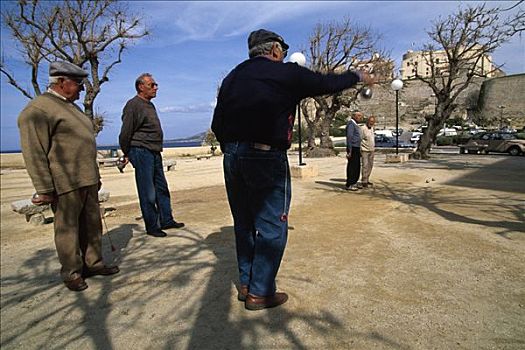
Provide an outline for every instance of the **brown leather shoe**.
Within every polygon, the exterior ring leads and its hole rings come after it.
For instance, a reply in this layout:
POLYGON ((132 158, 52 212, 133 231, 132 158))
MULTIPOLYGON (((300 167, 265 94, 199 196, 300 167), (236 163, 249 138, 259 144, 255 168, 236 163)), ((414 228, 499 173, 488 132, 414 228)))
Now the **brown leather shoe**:
POLYGON ((104 266, 104 267, 93 270, 84 269, 84 270, 81 276, 85 278, 97 275, 112 275, 117 273, 120 271, 118 266, 111 266, 113 267, 104 266))
POLYGON ((268 296, 264 297, 256 296, 252 294, 248 294, 246 300, 245 304, 245 308, 249 310, 258 310, 275 307, 285 303, 288 299, 288 295, 285 293, 276 293, 272 296, 268 296))
POLYGON ((88 286, 87 284, 82 277, 79 277, 75 279, 70 281, 64 281, 64 283, 68 289, 72 290, 73 291, 82 291, 88 288, 88 286))
POLYGON ((249 286, 247 285, 241 285, 239 290, 238 293, 238 300, 241 301, 245 302, 249 291, 249 286))

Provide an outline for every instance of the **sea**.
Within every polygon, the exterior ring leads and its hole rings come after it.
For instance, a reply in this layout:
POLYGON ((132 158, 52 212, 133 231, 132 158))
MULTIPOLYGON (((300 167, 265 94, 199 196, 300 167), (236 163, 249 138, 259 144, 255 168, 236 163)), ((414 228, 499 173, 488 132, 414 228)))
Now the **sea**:
MULTIPOLYGON (((182 141, 174 140, 168 140, 163 143, 163 148, 190 147, 200 147, 202 144, 202 140, 197 141, 195 140, 182 141)), ((112 145, 97 145, 97 150, 105 150, 118 149, 121 147, 116 144, 112 145)), ((21 150, 3 150, 2 148, 1 153, 21 153, 21 150)))

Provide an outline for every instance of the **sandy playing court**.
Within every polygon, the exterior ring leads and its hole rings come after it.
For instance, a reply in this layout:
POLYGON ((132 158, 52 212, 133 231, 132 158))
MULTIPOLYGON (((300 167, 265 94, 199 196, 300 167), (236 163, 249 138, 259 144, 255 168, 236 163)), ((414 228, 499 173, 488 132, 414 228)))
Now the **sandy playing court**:
MULTIPOLYGON (((431 161, 412 161, 402 164, 384 164, 384 155, 378 155, 371 179, 376 187, 355 193, 344 191, 345 158, 305 159, 319 167, 320 175, 314 178, 293 181, 293 197, 288 245, 278 277, 278 288, 289 293, 291 300, 281 307, 257 312, 248 312, 236 298, 236 264, 232 222, 224 190, 220 156, 198 160, 192 156, 166 152, 165 157, 177 159, 176 170, 166 173, 170 186, 176 219, 186 223, 186 229, 168 231, 168 238, 158 239, 144 235, 131 166, 122 175, 114 168, 102 169, 102 181, 112 196, 106 205, 109 234, 116 250, 112 252, 106 234, 103 242, 106 261, 120 264, 121 273, 112 277, 95 277, 88 280, 89 288, 81 293, 70 292, 61 283, 58 263, 54 249, 52 224, 32 226, 9 208, 12 201, 29 198, 33 191, 29 178, 15 156, 2 158, 1 195, 1 349, 405 349, 523 349, 525 345, 525 157, 435 154, 431 161)), ((291 164, 297 164, 297 155, 290 155, 291 164)))

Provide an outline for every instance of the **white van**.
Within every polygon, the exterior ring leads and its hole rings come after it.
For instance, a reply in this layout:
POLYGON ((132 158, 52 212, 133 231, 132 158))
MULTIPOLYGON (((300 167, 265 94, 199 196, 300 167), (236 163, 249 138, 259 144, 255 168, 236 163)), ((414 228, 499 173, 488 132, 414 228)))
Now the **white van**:
POLYGON ((442 128, 444 129, 440 129, 439 134, 438 132, 437 136, 457 136, 457 129, 453 128, 442 128))

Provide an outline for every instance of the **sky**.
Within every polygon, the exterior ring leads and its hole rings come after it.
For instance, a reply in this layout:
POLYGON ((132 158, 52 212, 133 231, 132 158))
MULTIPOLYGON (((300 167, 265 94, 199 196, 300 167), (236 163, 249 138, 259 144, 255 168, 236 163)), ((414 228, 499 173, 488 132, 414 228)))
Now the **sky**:
MULTIPOLYGON (((102 90, 95 102, 95 109, 105 115, 107 124, 97 138, 98 145, 118 145, 122 109, 126 102, 135 95, 134 82, 137 76, 145 72, 152 73, 159 84, 158 96, 152 101, 156 106, 166 139, 187 137, 205 131, 210 127, 217 88, 224 76, 239 63, 247 59, 247 37, 251 31, 263 28, 279 33, 290 46, 289 53, 304 50, 315 25, 349 18, 358 25, 369 26, 382 37, 381 47, 388 50, 398 66, 404 53, 409 49, 418 50, 429 40, 426 31, 430 29, 432 21, 453 13, 461 6, 478 4, 478 2, 440 1, 335 1, 249 2, 201 1, 197 2, 157 1, 133 1, 128 3, 130 10, 143 16, 146 27, 151 31, 151 35, 134 43, 125 53, 121 64, 117 65, 110 74, 110 81, 102 86, 102 90)), ((29 100, 7 83, 5 76, 1 74, 1 151, 16 150, 20 148, 16 118, 29 100)), ((525 73, 525 39, 515 36, 512 41, 502 46, 492 55, 496 64, 504 64, 503 69, 507 74, 525 73)), ((30 71, 23 61, 2 20, 1 33, 1 53, 5 64, 25 87, 30 85, 30 71)), ((512 1, 488 2, 489 6, 511 7, 517 3, 512 1)), ((16 3, 1 1, 2 11, 16 3)), ((47 73, 40 77, 43 83, 47 83, 47 73)))

